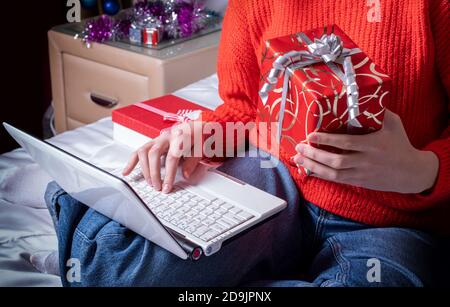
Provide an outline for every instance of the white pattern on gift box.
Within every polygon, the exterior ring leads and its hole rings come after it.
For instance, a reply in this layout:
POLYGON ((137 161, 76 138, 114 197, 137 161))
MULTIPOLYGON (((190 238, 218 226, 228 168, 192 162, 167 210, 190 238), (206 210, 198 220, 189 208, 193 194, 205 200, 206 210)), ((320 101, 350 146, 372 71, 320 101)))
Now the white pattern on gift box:
MULTIPOLYGON (((304 85, 301 91, 291 79, 289 82, 289 88, 294 88, 285 100, 290 106, 290 108, 286 108, 285 113, 290 115, 293 120, 289 123, 284 123, 282 130, 287 132, 294 127, 296 118, 298 121, 299 109, 300 107, 298 103, 301 100, 305 102, 307 110, 306 117, 311 116, 318 118, 314 133, 322 129, 327 130, 338 122, 338 128, 348 124, 348 109, 339 115, 337 111, 337 105, 341 97, 346 94, 345 87, 343 87, 341 92, 337 92, 335 88, 333 90, 335 94, 332 101, 320 92, 314 91, 315 94, 325 99, 327 108, 325 110, 319 100, 315 99, 307 103, 307 93, 313 91, 304 85), (326 127, 322 127, 323 118, 332 113, 336 118, 331 121, 326 127), (316 104, 318 113, 312 113, 313 105, 316 104), (303 99, 299 99, 299 95, 303 95, 303 99), (293 92, 296 96, 292 97, 293 92)), ((356 73, 355 77, 367 77, 375 79, 379 85, 373 93, 359 97, 359 106, 363 106, 373 100, 377 100, 381 110, 377 113, 372 113, 365 110, 362 114, 368 119, 371 119, 379 125, 383 122, 379 117, 384 113, 385 107, 383 103, 384 98, 389 94, 389 90, 381 93, 383 81, 382 77, 386 78, 388 76, 377 71, 374 62, 370 66, 371 74, 363 73, 358 73, 358 69, 362 67, 368 63, 370 60, 367 56, 364 60, 354 66, 356 73)), ((318 84, 325 88, 329 86, 321 83, 319 78, 315 77, 316 73, 310 68, 304 68, 303 71, 307 78, 303 85, 311 82, 318 84)), ((272 105, 267 106, 270 116, 279 116, 273 113, 277 106, 282 100, 281 96, 274 101, 272 105)), ((302 140, 294 140, 287 134, 282 134, 282 138, 288 140, 294 146, 299 143, 309 143, 308 139, 302 140)), ((307 135, 309 130, 308 121, 305 119, 305 135, 307 135)), ((283 93, 283 86, 273 90, 274 93, 283 93)), ((330 74, 334 78, 339 81, 337 76, 330 74)))
POLYGON ((164 120, 167 121, 181 122, 185 122, 199 119, 200 116, 202 111, 198 110, 181 109, 183 110, 177 110, 177 114, 168 113, 164 116, 164 120))

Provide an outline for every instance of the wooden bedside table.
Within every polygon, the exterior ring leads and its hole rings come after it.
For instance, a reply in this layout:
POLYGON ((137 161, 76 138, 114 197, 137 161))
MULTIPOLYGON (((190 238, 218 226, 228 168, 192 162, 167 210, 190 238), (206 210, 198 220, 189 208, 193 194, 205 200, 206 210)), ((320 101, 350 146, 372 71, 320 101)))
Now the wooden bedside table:
POLYGON ((53 103, 55 114, 55 128, 58 133, 94 122, 101 118, 110 116, 112 110, 124 106, 170 93, 189 84, 211 75, 216 72, 217 54, 221 31, 217 31, 161 50, 156 50, 128 44, 123 42, 110 42, 103 44, 94 43, 90 49, 86 48, 80 40, 74 40, 74 34, 82 32, 81 24, 74 23, 55 27, 48 32, 52 87, 53 103))

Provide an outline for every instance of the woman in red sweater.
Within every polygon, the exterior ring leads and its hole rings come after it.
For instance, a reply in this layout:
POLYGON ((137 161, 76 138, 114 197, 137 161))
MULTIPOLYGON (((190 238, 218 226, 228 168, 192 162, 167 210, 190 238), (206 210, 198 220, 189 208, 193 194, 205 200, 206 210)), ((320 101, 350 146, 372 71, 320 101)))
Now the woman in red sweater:
MULTIPOLYGON (((234 285, 259 279, 290 279, 268 283, 272 285, 365 286, 419 285, 431 284, 430 267, 436 242, 429 233, 450 234, 450 145, 449 108, 450 79, 449 0, 387 0, 373 1, 335 0, 231 0, 224 21, 218 68, 220 93, 225 103, 215 111, 203 114, 203 122, 219 122, 223 127, 226 122, 251 122, 255 120, 259 86, 261 55, 265 40, 331 24, 338 24, 372 60, 385 70, 393 80, 391 98, 382 130, 368 135, 336 135, 321 133, 310 134, 310 141, 347 150, 342 154, 331 153, 302 144, 297 146, 298 155, 278 157, 284 163, 270 170, 261 170, 254 158, 233 159, 223 165, 225 171, 254 185, 286 199, 289 206, 281 215, 224 248, 215 256, 205 260, 196 267, 176 259, 153 246, 150 251, 141 246, 136 252, 154 256, 139 257, 141 269, 149 269, 145 278, 133 267, 133 274, 111 280, 98 273, 114 270, 133 255, 119 258, 113 263, 102 264, 97 258, 73 247, 62 254, 63 259, 82 254, 91 274, 82 278, 87 284, 234 285), (300 175, 295 163, 311 170, 311 176, 300 175), (298 272, 306 273, 304 280, 298 280, 298 272), (166 267, 175 272, 167 277, 166 267), (158 269, 152 261, 159 260, 158 269), (265 269, 257 269, 264 263, 265 269)), ((156 189, 170 194, 176 169, 181 159, 177 152, 180 142, 198 132, 191 123, 187 130, 177 129, 156 139, 136 152, 123 173, 128 175, 139 162, 145 179, 156 189), (166 175, 162 181, 160 173, 160 157, 167 154, 166 175)), ((184 157, 183 170, 186 178, 193 172, 202 157, 184 157)), ((103 247, 102 254, 114 254, 117 245, 96 244, 103 247)), ((49 197, 49 207, 64 206, 64 201, 49 197)), ((136 237, 123 239, 134 244, 140 240, 136 237)), ((70 209, 66 215, 81 214, 70 209)), ((91 225, 97 223, 91 213, 91 225)), ((48 195, 55 195, 54 189, 48 195)))

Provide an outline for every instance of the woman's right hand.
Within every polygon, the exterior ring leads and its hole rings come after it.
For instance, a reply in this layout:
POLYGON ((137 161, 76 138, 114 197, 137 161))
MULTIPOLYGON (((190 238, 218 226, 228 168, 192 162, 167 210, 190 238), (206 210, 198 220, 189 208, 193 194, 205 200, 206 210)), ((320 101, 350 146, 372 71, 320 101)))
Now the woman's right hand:
POLYGON ((165 193, 170 193, 173 187, 178 167, 182 160, 182 173, 185 178, 189 178, 196 168, 202 158, 203 150, 193 150, 193 148, 198 148, 202 149, 202 144, 194 144, 202 141, 202 123, 198 122, 190 122, 177 125, 166 131, 156 138, 143 146, 133 153, 128 164, 123 171, 124 176, 128 176, 139 163, 144 177, 148 184, 156 190, 165 193), (161 178, 161 159, 165 155, 165 175, 164 179, 161 178))

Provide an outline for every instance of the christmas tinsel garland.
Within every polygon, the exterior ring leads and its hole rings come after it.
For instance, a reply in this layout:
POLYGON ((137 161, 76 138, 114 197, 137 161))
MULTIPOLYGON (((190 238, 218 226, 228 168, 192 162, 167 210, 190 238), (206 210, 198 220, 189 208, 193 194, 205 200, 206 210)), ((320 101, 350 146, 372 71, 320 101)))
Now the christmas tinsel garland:
POLYGON ((92 42, 104 43, 105 41, 129 38, 130 28, 135 25, 141 25, 156 28, 160 30, 164 39, 171 39, 188 38, 199 31, 211 26, 220 21, 220 15, 217 13, 206 8, 204 0, 159 0, 153 1, 143 0, 136 3, 131 9, 125 10, 116 17, 111 17, 104 15, 86 22, 83 32, 76 35, 76 38, 81 38, 88 48, 92 42))

